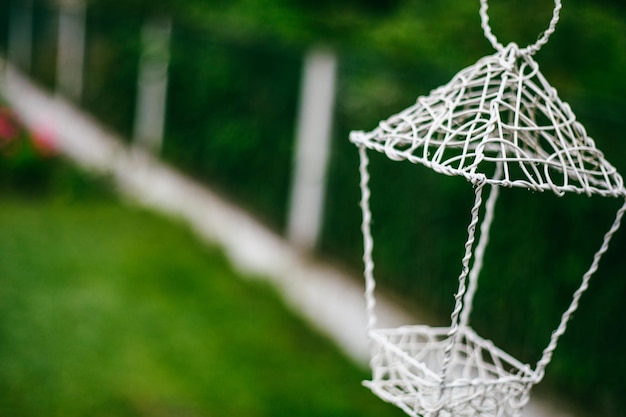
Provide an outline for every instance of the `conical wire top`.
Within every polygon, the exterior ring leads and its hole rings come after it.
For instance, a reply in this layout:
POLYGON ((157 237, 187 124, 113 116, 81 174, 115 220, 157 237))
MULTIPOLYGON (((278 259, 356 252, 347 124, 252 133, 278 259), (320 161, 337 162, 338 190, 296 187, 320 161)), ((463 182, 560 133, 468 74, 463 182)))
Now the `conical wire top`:
POLYGON ((352 143, 385 153, 392 160, 407 160, 424 165, 446 175, 461 175, 472 181, 485 180, 490 183, 511 187, 521 187, 539 191, 551 190, 559 195, 571 192, 611 196, 626 195, 622 177, 606 159, 575 117, 568 104, 560 100, 555 89, 549 85, 530 54, 520 53, 518 46, 512 43, 493 55, 485 57, 456 74, 448 84, 434 90, 427 96, 419 97, 414 105, 380 123, 372 132, 353 131, 350 136, 352 143))

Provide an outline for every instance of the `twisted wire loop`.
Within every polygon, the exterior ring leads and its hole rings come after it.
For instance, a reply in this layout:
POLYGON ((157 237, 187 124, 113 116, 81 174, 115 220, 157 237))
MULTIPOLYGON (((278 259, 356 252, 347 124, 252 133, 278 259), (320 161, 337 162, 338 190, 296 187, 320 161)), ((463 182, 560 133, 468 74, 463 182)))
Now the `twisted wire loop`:
MULTIPOLYGON (((533 44, 519 50, 519 54, 526 55, 533 55, 544 45, 548 42, 548 40, 555 30, 560 17, 560 12, 562 8, 561 0, 555 0, 553 12, 548 28, 542 33, 538 37, 537 41, 533 44)), ((479 11, 481 19, 481 28, 482 26, 486 38, 497 51, 501 51, 505 48, 497 39, 493 33, 489 24, 488 7, 488 0, 480 0, 481 6, 479 11)))

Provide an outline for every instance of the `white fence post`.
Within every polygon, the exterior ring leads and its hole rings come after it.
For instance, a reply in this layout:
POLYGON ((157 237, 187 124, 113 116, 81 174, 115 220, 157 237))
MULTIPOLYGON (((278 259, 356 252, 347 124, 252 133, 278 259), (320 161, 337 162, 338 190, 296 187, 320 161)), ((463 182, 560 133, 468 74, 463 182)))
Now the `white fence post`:
POLYGON ((164 129, 167 93, 170 38, 171 36, 171 19, 153 19, 144 23, 142 34, 142 53, 140 58, 134 131, 133 135, 135 143, 155 152, 159 152, 161 147, 164 129))
POLYGON ((336 67, 336 57, 331 51, 320 49, 313 49, 306 55, 302 80, 292 184, 290 204, 288 216, 287 233, 289 240, 304 249, 313 249, 317 243, 322 223, 325 192, 325 181, 331 134, 335 91, 336 67))
POLYGON ((82 97, 85 38, 85 3, 81 0, 61 0, 59 6, 58 37, 57 68, 56 73, 57 87, 57 91, 79 103, 82 97))
POLYGON ((18 67, 26 74, 30 73, 31 68, 32 54, 33 22, 33 0, 13 0, 10 9, 8 44, 8 52, 7 50, 8 59, 13 65, 18 67))

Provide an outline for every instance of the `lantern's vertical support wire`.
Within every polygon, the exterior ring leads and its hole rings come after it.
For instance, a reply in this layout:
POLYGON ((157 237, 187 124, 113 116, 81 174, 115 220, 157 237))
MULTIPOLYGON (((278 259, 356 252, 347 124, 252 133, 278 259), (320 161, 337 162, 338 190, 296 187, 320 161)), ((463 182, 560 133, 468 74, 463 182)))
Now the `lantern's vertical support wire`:
POLYGON ((537 383, 542 379, 545 371, 545 367, 550 363, 553 353, 556 348, 559 338, 566 330, 568 322, 574 312, 577 310, 581 296, 587 290, 590 279, 597 269, 601 258, 608 249, 611 238, 616 233, 620 226, 623 216, 626 211, 626 198, 625 202, 617 212, 615 219, 611 227, 604 237, 603 242, 599 250, 595 253, 592 264, 588 270, 583 276, 582 283, 574 293, 572 300, 568 308, 563 314, 559 325, 556 330, 552 333, 550 341, 548 345, 543 352, 541 359, 538 361, 535 372, 537 376, 537 383))
POLYGON ((465 254, 462 260, 462 270, 459 279, 459 286, 457 294, 455 296, 455 307, 451 315, 451 326, 448 335, 448 342, 444 352, 444 357, 441 370, 441 380, 442 386, 445 382, 447 373, 452 354, 452 351, 456 341, 459 328, 459 316, 463 307, 463 297, 466 291, 466 280, 469 273, 469 265, 472 255, 473 244, 475 240, 475 231, 479 218, 479 213, 482 202, 482 191, 486 181, 485 176, 481 174, 474 180, 475 184, 475 201, 471 211, 471 220, 468 226, 468 237, 465 246, 465 254))
POLYGON ((362 222, 361 226, 362 230, 364 249, 363 257, 364 267, 366 308, 368 319, 367 328, 368 332, 374 329, 376 325, 377 319, 375 312, 376 301, 374 293, 375 287, 375 282, 373 274, 374 264, 372 256, 373 246, 373 240, 371 232, 371 223, 372 215, 369 204, 370 195, 368 166, 369 162, 365 145, 359 145, 360 164, 359 168, 360 174, 360 182, 361 196, 360 205, 362 212, 362 222))
MULTIPOLYGON (((464 327, 468 325, 475 293, 477 289, 478 281, 478 277, 482 268, 485 250, 489 242, 489 238, 490 230, 494 215, 495 204, 499 195, 499 185, 491 185, 490 189, 490 193, 485 205, 486 209, 484 218, 481 224, 479 240, 474 252, 474 261, 471 269, 469 275, 468 287, 463 300, 463 307, 460 319, 460 327, 464 327)), ((496 177, 499 177, 498 173, 501 172, 501 164, 498 164, 498 168, 496 172, 496 177)))

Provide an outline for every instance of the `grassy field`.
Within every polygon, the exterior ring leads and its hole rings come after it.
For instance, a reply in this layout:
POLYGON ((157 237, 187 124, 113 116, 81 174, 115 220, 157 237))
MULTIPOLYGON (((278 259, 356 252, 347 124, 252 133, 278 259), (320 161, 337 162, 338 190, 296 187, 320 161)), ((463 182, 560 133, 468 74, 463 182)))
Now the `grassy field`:
POLYGON ((189 230, 179 224, 117 201, 113 197, 63 198, 54 193, 36 198, 3 192, 0 198, 0 416, 33 416, 361 416, 402 415, 396 409, 380 401, 359 384, 368 375, 349 362, 335 347, 287 310, 272 289, 259 281, 243 279, 232 270, 219 249, 200 244, 189 230))

